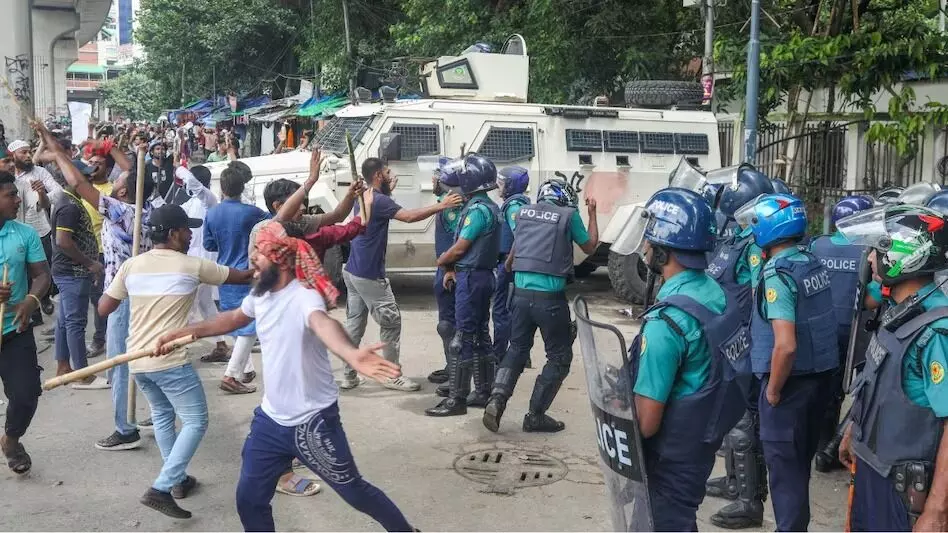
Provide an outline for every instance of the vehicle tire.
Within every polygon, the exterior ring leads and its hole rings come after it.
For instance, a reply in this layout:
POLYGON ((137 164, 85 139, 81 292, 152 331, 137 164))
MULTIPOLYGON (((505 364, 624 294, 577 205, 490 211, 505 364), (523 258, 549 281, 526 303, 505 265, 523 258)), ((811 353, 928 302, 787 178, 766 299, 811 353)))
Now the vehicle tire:
POLYGON ((343 278, 343 274, 344 254, 341 246, 337 245, 328 249, 325 254, 323 262, 323 266, 327 275, 341 293, 345 293, 345 284, 343 278))
POLYGON ((627 83, 625 93, 625 97, 627 106, 652 107, 668 107, 680 104, 700 104, 704 97, 704 91, 702 83, 687 81, 653 80, 635 80, 627 83))
POLYGON ((587 260, 579 264, 574 266, 574 274, 577 279, 585 278, 589 276, 598 269, 599 265, 593 264, 587 260))
POLYGON ((608 273, 612 287, 617 297, 627 302, 635 304, 642 304, 645 296, 647 283, 647 267, 639 254, 625 256, 610 251, 608 261, 608 273))

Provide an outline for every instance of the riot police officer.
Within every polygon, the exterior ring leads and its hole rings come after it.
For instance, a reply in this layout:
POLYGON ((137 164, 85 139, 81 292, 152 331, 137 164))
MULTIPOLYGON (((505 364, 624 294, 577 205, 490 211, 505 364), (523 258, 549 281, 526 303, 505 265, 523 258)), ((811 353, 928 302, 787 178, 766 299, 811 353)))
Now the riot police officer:
POLYGON ((510 336, 510 314, 507 307, 509 287, 513 277, 506 269, 505 261, 513 243, 513 233, 516 222, 516 217, 522 207, 530 203, 529 197, 524 194, 529 184, 529 176, 526 168, 518 166, 504 167, 499 171, 497 181, 500 195, 503 200, 500 210, 502 218, 500 252, 496 269, 496 285, 492 310, 493 330, 494 334, 493 345, 493 353, 496 361, 502 361, 508 348, 510 336))
POLYGON ((471 378, 473 374, 475 396, 483 397, 485 404, 493 378, 494 365, 489 336, 487 332, 490 315, 490 302, 495 287, 494 270, 500 247, 500 216, 498 207, 487 195, 487 191, 496 188, 497 171, 492 161, 476 154, 469 154, 461 159, 442 175, 442 182, 448 187, 457 186, 466 199, 460 215, 453 245, 438 258, 437 265, 445 269, 443 284, 447 290, 453 283, 455 295, 455 318, 456 332, 449 345, 450 362, 448 366, 449 395, 436 406, 425 410, 427 416, 454 416, 466 413, 471 378))
POLYGON ((755 241, 765 253, 766 260, 754 298, 751 320, 751 360, 754 373, 761 378, 759 403, 760 435, 769 477, 777 531, 806 531, 810 519, 809 504, 810 463, 815 455, 832 375, 839 365, 836 318, 834 313, 829 274, 817 258, 797 247, 807 228, 805 208, 799 199, 783 194, 761 196, 754 204, 740 210, 735 218, 750 221, 755 241))
MULTIPOLYGON (((428 376, 428 380, 433 383, 444 383, 448 381, 449 345, 455 333, 455 305, 453 285, 446 287, 443 282, 445 271, 443 267, 438 267, 434 281, 433 288, 438 310, 437 332, 442 340, 446 363, 444 369, 435 370, 428 376)), ((441 211, 435 218, 435 244, 436 260, 454 244, 454 235, 457 227, 461 206, 441 211)), ((448 158, 442 157, 439 161, 439 166, 432 178, 433 192, 440 202, 448 192, 442 185, 440 179, 442 167, 449 162, 448 158)))
POLYGON ((749 348, 747 315, 704 270, 707 266, 706 253, 713 248, 715 227, 711 208, 701 196, 691 190, 668 188, 656 193, 646 205, 646 217, 636 221, 644 224, 642 253, 649 269, 664 280, 657 297, 659 302, 646 312, 640 334, 632 344, 629 356, 632 375, 635 408, 643 440, 642 444, 650 506, 656 531, 697 531, 696 511, 704 496, 704 484, 714 465, 715 454, 723 438, 745 411, 745 402, 730 360, 747 360, 749 348))
POLYGON ((589 255, 597 249, 599 239, 595 200, 587 199, 589 222, 588 233, 577 210, 577 195, 570 185, 561 179, 551 179, 539 187, 536 203, 522 208, 517 217, 512 250, 508 256, 506 266, 514 275, 514 290, 510 299, 511 325, 510 345, 497 373, 483 419, 484 426, 494 432, 498 431, 503 412, 529 357, 538 327, 543 338, 547 361, 537 378, 522 427, 526 432, 558 432, 565 428, 564 424, 546 414, 571 366, 573 340, 569 307, 565 293, 566 279, 573 267, 573 242, 589 255))
POLYGON ((736 184, 725 186, 720 194, 720 199, 717 207, 719 212, 718 243, 729 239, 738 233, 740 229, 734 218, 734 213, 741 207, 758 196, 764 194, 774 193, 772 182, 767 176, 747 164, 739 168, 736 184))
MULTIPOLYGON (((763 503, 767 494, 766 473, 759 436, 758 400, 759 396, 759 380, 752 373, 748 360, 740 372, 747 374, 745 396, 746 414, 724 439, 725 476, 709 479, 707 485, 707 495, 735 500, 711 516, 711 522, 718 527, 733 529, 759 527, 763 520, 763 503)), ((754 241, 752 229, 748 224, 740 225, 734 218, 735 212, 761 195, 773 193, 772 181, 757 171, 739 172, 736 187, 726 186, 722 192, 718 209, 735 229, 730 236, 719 241, 708 270, 709 275, 718 282, 729 298, 743 313, 743 320, 749 323, 752 304, 752 292, 758 280, 763 263, 761 250, 754 241)))
MULTIPOLYGON (((853 321, 855 300, 860 282, 859 277, 860 265, 866 247, 850 243, 838 232, 818 237, 809 244, 809 251, 820 260, 830 275, 833 304, 838 326, 837 339, 840 357, 840 366, 844 365, 853 321)), ((842 379, 843 373, 841 368, 834 377, 832 385, 832 395, 820 436, 820 441, 814 463, 816 470, 826 473, 840 466, 836 459, 836 450, 823 450, 835 435, 844 395, 842 379)), ((865 196, 857 195, 845 197, 835 204, 831 212, 831 221, 833 225, 843 218, 873 207, 872 199, 865 196)))
POLYGON ((786 182, 781 179, 777 178, 773 178, 772 181, 773 192, 779 194, 783 194, 792 195, 792 191, 786 182))
POLYGON ((842 221, 838 229, 849 240, 870 246, 870 261, 875 277, 880 280, 894 304, 885 313, 867 351, 866 364, 855 385, 852 422, 847 429, 840 448, 840 460, 848 466, 855 460, 855 491, 853 503, 853 519, 863 531, 945 531, 948 519, 944 498, 948 477, 942 464, 948 445, 945 429, 948 406, 945 372, 948 362, 948 300, 933 282, 933 274, 948 267, 948 234, 944 229, 947 220, 937 211, 925 207, 886 205, 842 221))

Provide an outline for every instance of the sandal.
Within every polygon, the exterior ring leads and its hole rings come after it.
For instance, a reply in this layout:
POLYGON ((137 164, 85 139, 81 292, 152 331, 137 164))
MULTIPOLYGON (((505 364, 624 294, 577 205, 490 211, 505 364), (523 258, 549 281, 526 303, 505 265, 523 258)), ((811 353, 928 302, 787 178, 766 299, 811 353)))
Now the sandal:
POLYGON ((257 374, 256 373, 255 371, 251 371, 243 374, 240 380, 242 383, 247 384, 251 383, 255 378, 257 374))
POLYGON ((215 349, 208 353, 200 357, 201 362, 208 363, 224 363, 229 362, 231 356, 226 349, 215 348, 215 349))
POLYGON ((282 494, 299 497, 311 496, 316 494, 321 491, 321 486, 313 480, 302 477, 294 473, 288 480, 278 482, 276 491, 282 494))
POLYGON ((257 390, 255 385, 247 385, 243 384, 238 381, 222 381, 220 383, 220 389, 228 393, 235 394, 247 394, 255 392, 257 390))
POLYGON ((30 470, 32 465, 31 458, 21 443, 18 442, 12 453, 8 454, 5 452, 4 454, 8 460, 7 465, 10 469, 10 470, 19 475, 26 475, 30 470))

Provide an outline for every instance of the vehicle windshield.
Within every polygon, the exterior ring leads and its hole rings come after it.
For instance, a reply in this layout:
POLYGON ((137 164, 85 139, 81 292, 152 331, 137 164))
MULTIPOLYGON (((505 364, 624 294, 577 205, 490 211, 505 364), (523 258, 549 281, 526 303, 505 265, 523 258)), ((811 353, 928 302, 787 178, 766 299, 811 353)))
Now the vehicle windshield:
POLYGON ((375 116, 370 115, 358 117, 334 117, 322 128, 316 132, 312 142, 323 150, 338 155, 345 155, 349 153, 346 144, 346 131, 350 133, 352 140, 353 148, 357 147, 362 137, 368 129, 368 125, 375 116))

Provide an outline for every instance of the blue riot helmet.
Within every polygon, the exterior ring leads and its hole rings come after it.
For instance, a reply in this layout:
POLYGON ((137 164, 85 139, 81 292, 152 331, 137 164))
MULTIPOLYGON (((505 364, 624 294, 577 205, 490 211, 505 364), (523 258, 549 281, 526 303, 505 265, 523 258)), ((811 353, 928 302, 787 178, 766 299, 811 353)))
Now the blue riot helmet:
POLYGON ((897 199, 899 203, 904 204, 923 206, 938 192, 941 190, 941 186, 930 182, 920 182, 912 185, 906 188, 898 195, 897 199))
POLYGON ((773 192, 777 194, 783 194, 792 195, 792 191, 785 181, 778 178, 774 178, 770 181, 772 181, 773 192))
POLYGON ((746 221, 752 228, 756 244, 763 249, 784 241, 803 237, 807 228, 807 220, 805 208, 802 201, 794 196, 783 194, 769 194, 761 196, 756 202, 747 205, 734 214, 738 220, 746 221))
POLYGON ((835 204, 831 213, 831 222, 835 225, 837 221, 858 212, 871 208, 874 204, 872 200, 863 195, 846 196, 835 204))
POLYGON ((740 170, 737 179, 736 188, 732 185, 726 186, 722 192, 718 204, 718 209, 729 218, 735 218, 735 212, 740 208, 761 195, 772 194, 774 190, 772 182, 766 175, 749 166, 740 170))
POLYGON ((939 212, 943 215, 948 216, 948 190, 941 190, 931 197, 926 205, 929 208, 939 212))
POLYGON ((493 190, 497 187, 497 173, 496 168, 490 160, 475 153, 471 153, 444 165, 440 180, 441 184, 447 189, 467 195, 474 194, 478 192, 493 190))
POLYGON ((666 188, 655 193, 646 204, 644 208, 636 208, 629 228, 623 228, 623 236, 638 240, 633 252, 644 256, 644 242, 650 242, 653 251, 648 267, 657 274, 661 274, 661 266, 667 263, 667 254, 672 254, 681 265, 687 268, 703 270, 707 267, 706 252, 713 249, 716 230, 713 211, 705 199, 695 191, 681 188, 666 188))
POLYGON ((501 197, 505 199, 516 194, 521 194, 525 192, 529 183, 529 177, 527 168, 519 166, 503 167, 498 173, 497 178, 497 183, 501 193, 501 197))
POLYGON ((543 183, 540 187, 537 194, 537 202, 547 201, 556 205, 563 207, 571 207, 576 208, 578 205, 578 198, 575 191, 566 181, 559 178, 553 178, 543 183))

